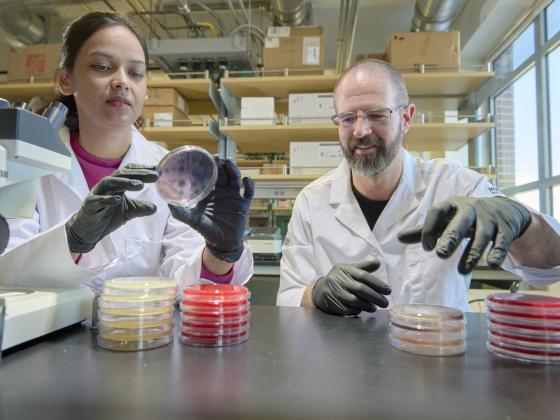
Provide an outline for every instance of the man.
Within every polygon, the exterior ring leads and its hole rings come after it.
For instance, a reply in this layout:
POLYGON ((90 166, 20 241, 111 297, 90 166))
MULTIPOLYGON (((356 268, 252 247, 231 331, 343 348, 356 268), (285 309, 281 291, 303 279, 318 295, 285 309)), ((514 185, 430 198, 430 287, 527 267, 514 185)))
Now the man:
POLYGON ((317 307, 325 312, 342 315, 355 315, 362 311, 374 312, 376 308, 405 303, 424 303, 445 305, 468 310, 467 289, 470 273, 489 243, 493 246, 488 255, 489 265, 501 266, 540 287, 560 279, 560 223, 552 218, 529 209, 517 202, 506 198, 484 176, 445 159, 424 162, 413 157, 402 146, 404 136, 412 125, 415 107, 409 100, 402 76, 392 65, 379 60, 366 60, 356 64, 344 72, 335 88, 335 105, 337 113, 332 119, 339 127, 339 138, 345 159, 337 168, 307 186, 297 197, 283 249, 278 305, 317 307))

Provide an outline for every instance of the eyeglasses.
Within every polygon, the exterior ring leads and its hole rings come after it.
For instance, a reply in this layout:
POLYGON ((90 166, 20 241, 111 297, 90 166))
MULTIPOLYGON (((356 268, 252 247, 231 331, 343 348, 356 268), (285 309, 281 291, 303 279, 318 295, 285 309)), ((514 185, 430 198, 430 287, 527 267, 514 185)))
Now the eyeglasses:
POLYGON ((375 126, 383 126, 388 123, 393 113, 399 110, 407 107, 407 105, 401 105, 394 108, 381 108, 364 111, 362 115, 358 115, 354 112, 338 113, 332 116, 331 118, 334 124, 347 128, 354 128, 360 116, 370 127, 375 126))

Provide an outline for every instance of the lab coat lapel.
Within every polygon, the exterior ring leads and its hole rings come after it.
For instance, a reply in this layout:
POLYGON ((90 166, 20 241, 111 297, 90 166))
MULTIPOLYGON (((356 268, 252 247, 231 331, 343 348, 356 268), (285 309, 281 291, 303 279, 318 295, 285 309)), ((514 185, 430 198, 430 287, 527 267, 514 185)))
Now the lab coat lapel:
POLYGON ((350 169, 346 161, 343 160, 333 175, 333 182, 329 202, 330 206, 337 206, 335 217, 340 223, 357 235, 373 246, 377 246, 375 239, 356 199, 351 187, 350 173, 350 169))
POLYGON ((403 220, 405 216, 417 208, 419 204, 417 195, 425 190, 425 186, 422 175, 414 157, 402 148, 403 171, 398 185, 382 213, 377 221, 373 231, 376 237, 380 237, 394 225, 403 220))

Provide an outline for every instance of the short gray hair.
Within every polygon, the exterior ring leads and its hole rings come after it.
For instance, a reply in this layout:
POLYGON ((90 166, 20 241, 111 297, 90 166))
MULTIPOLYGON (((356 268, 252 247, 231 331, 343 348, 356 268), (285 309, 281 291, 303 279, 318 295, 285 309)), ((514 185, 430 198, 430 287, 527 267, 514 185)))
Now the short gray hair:
POLYGON ((389 78, 396 92, 395 100, 397 105, 407 105, 409 102, 409 98, 405 82, 400 72, 391 64, 385 61, 371 58, 372 59, 365 59, 357 62, 348 68, 342 73, 335 86, 334 91, 335 99, 338 87, 347 74, 360 70, 362 70, 370 72, 383 71, 389 78))

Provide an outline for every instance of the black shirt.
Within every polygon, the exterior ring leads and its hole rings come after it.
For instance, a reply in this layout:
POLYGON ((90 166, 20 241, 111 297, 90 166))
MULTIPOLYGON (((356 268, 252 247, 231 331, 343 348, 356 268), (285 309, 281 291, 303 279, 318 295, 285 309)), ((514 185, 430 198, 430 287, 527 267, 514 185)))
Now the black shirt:
POLYGON ((388 200, 380 201, 371 200, 364 196, 352 185, 352 190, 354 194, 371 230, 375 225, 384 208, 388 202, 388 200))

